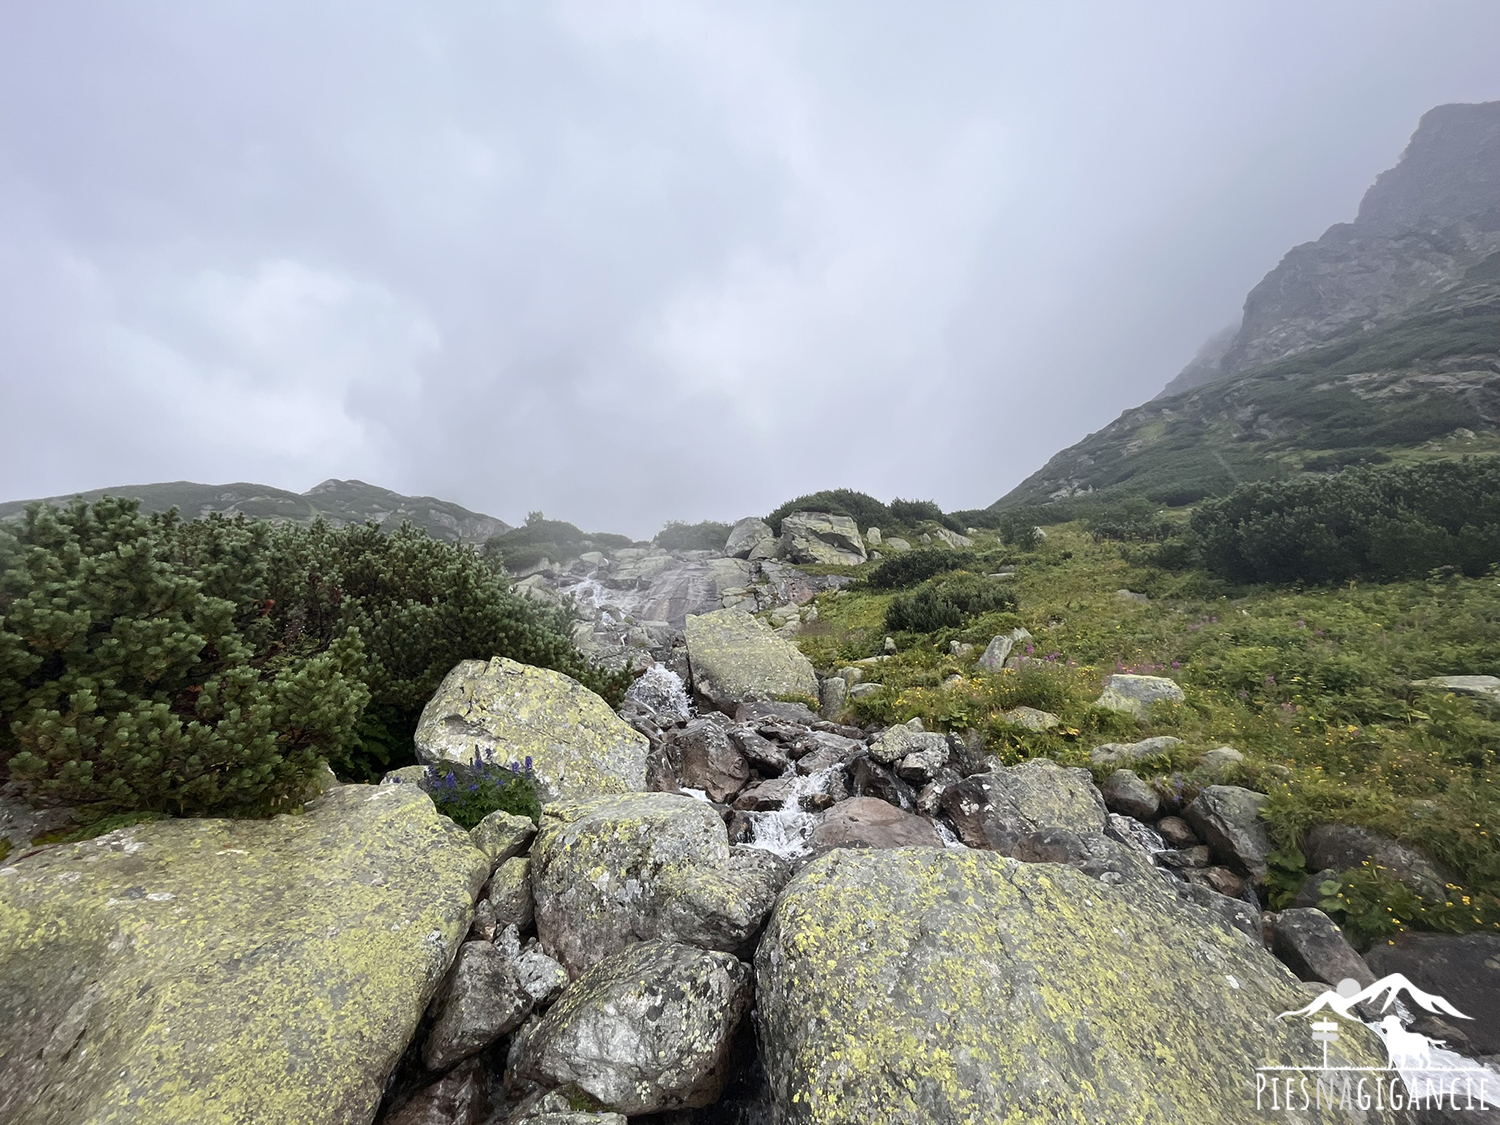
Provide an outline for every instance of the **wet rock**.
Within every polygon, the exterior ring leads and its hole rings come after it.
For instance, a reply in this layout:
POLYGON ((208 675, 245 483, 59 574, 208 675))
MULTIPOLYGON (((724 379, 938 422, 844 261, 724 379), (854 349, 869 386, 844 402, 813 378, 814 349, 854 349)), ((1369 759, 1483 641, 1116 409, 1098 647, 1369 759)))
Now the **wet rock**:
POLYGON ((728 731, 729 738, 752 766, 771 776, 778 775, 786 770, 791 760, 785 748, 780 744, 765 737, 750 725, 737 725, 728 731))
POLYGON ((503 863, 491 879, 487 901, 497 930, 513 925, 519 930, 525 930, 532 925, 534 915, 530 883, 530 859, 517 857, 503 863))
POLYGON ((479 1125, 490 1113, 487 1071, 477 1060, 471 1060, 418 1091, 383 1119, 383 1125, 479 1125))
POLYGON ((1110 810, 1145 821, 1154 818, 1160 808, 1160 799, 1155 790, 1130 769, 1119 769, 1114 771, 1100 789, 1106 806, 1110 810))
POLYGON ((1006 851, 1021 837, 1046 827, 1062 827, 1078 832, 1103 832, 1108 815, 1102 798, 1086 770, 1065 768, 1047 759, 1033 759, 1019 765, 970 776, 946 789, 940 806, 953 822, 961 840, 970 847, 1006 851))
POLYGON ((521 987, 514 962, 491 942, 470 941, 461 946, 444 995, 438 1001, 436 1017, 422 1051, 423 1064, 430 1070, 442 1070, 485 1049, 502 1035, 520 1025, 530 1011, 531 1000, 521 987))
POLYGON ((1185 697, 1181 687, 1169 678, 1126 674, 1114 674, 1107 679, 1100 697, 1095 703, 1096 707, 1123 712, 1142 720, 1148 719, 1154 707, 1161 703, 1181 703, 1185 697))
POLYGON ((538 935, 545 950, 575 975, 631 943, 660 938, 726 951, 738 950, 758 929, 785 878, 785 869, 766 866, 777 857, 743 848, 731 852, 725 823, 708 804, 677 794, 638 794, 548 807, 531 853, 531 878, 538 935))
POLYGON ((875 797, 855 797, 840 803, 823 813, 810 841, 814 847, 853 847, 886 848, 913 846, 942 846, 942 840, 931 821, 904 811, 893 805, 875 797))
POLYGON ((1323 911, 1313 908, 1292 908, 1271 916, 1272 950, 1302 981, 1317 981, 1335 987, 1344 979, 1356 979, 1362 987, 1374 983, 1375 977, 1365 962, 1349 943, 1338 926, 1323 911))
POLYGON ((1313 827, 1308 833, 1303 848, 1310 868, 1342 871, 1358 868, 1367 862, 1405 885, 1421 897, 1440 902, 1447 900, 1447 886, 1454 881, 1451 876, 1419 851, 1364 828, 1346 825, 1324 824, 1313 827))
POLYGON ((373 1118, 386 1081, 414 1034, 470 923, 473 904, 490 863, 418 787, 347 785, 310 802, 303 814, 262 820, 174 819, 124 828, 82 843, 53 845, 0 870, 0 1121, 33 1123, 86 1122, 105 1114, 140 1125, 258 1121, 330 1125, 373 1118), (329 1034, 330 1026, 359 1029, 357 1034, 329 1034))
POLYGON ((498 655, 489 661, 463 660, 449 673, 423 711, 414 737, 418 758, 427 763, 471 762, 477 754, 504 764, 531 761, 539 792, 544 801, 639 790, 645 788, 648 739, 622 721, 603 699, 560 672, 524 665, 498 655))
POLYGON ((1261 815, 1266 799, 1264 795, 1238 786, 1210 786, 1202 791, 1184 811, 1184 818, 1219 857, 1236 871, 1258 882, 1265 878, 1267 871, 1266 858, 1271 849, 1266 823, 1261 815))
POLYGON ((1172 736, 1156 736, 1131 743, 1107 743, 1094 748, 1090 754, 1090 761, 1096 765, 1114 764, 1125 766, 1161 756, 1172 748, 1182 744, 1182 740, 1172 736))
POLYGON ((634 945, 602 960, 578 979, 529 1034, 516 1067, 519 1074, 549 1085, 574 1084, 607 1107, 631 1115, 712 1104, 723 1090, 734 1035, 751 1002, 751 979, 748 967, 730 955, 659 940, 634 945))
POLYGON ((689 720, 685 727, 670 736, 676 747, 679 783, 684 787, 701 790, 713 801, 723 803, 732 801, 750 780, 749 765, 719 723, 710 718, 703 717, 689 720))
POLYGON ((814 731, 799 739, 792 752, 797 755, 796 770, 799 774, 808 775, 849 763, 856 757, 865 753, 866 747, 862 742, 837 735, 814 731))
MULTIPOLYGON (((1244 1081, 1204 1081, 1203 1076, 1241 1074, 1247 1060, 1273 1059, 1288 1065, 1320 1065, 1321 1045, 1310 1042, 1304 1028, 1271 1016, 1305 1004, 1300 986, 1270 955, 1200 908, 1178 898, 1163 879, 1158 892, 1100 883, 1064 865, 1018 863, 990 852, 930 848, 836 850, 806 866, 783 892, 756 955, 756 1003, 777 1121, 807 1125, 919 1122, 929 1125, 977 1125, 994 1121, 1193 1122, 1197 1125, 1243 1125, 1247 1118, 1244 1081), (1163 1043, 1171 1044, 1172 1066, 1162 1066, 1163 1043)), ((1333 1065, 1381 1067, 1386 1057, 1375 1034, 1355 1024, 1329 1049, 1333 1065)), ((1347 1119, 1394 1125, 1401 1116, 1372 1109, 1349 1112, 1347 1119)), ((1322 1118, 1293 1111, 1285 1119, 1308 1125, 1322 1118)))
POLYGON ((869 759, 867 755, 859 755, 850 763, 847 770, 851 791, 855 797, 874 797, 909 812, 916 808, 916 793, 911 786, 869 759))

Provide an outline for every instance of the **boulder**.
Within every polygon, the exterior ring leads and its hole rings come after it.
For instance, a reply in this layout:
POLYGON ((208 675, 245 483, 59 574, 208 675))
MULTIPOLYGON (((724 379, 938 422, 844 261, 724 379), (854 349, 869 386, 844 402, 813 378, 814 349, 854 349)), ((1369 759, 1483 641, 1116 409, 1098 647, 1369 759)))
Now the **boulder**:
POLYGON ((946 735, 940 733, 915 730, 905 725, 897 725, 882 731, 869 742, 868 755, 874 762, 891 768, 914 753, 941 753, 946 759, 949 749, 946 735))
POLYGON ((986 671, 999 672, 1005 665, 1015 645, 1023 641, 1031 639, 1031 634, 1023 628, 1017 628, 1008 633, 994 636, 978 660, 978 666, 986 671))
POLYGON ((965 535, 954 532, 944 526, 933 529, 932 536, 951 549, 958 550, 973 547, 975 540, 965 535))
MULTIPOLYGON (((771 729, 785 734, 790 726, 811 727, 820 719, 806 704, 798 702, 753 700, 737 704, 734 710, 734 717, 737 722, 755 723, 762 734, 771 729)), ((801 736, 799 731, 790 737, 801 736)))
POLYGON ((479 1125, 489 1116, 490 1106, 487 1072, 478 1060, 471 1060, 418 1091, 383 1118, 383 1125, 479 1125))
POLYGON ((776 546, 777 542, 775 533, 765 521, 753 516, 738 521, 731 529, 724 548, 724 553, 731 558, 754 559, 775 558, 777 551, 776 546))
POLYGON ((1197 776, 1216 784, 1227 782, 1237 775, 1244 761, 1244 755, 1238 750, 1229 746, 1221 746, 1203 753, 1195 770, 1197 776))
POLYGON ((517 857, 507 861, 498 868, 490 882, 487 900, 498 930, 513 925, 519 929, 527 929, 532 925, 534 914, 530 884, 530 859, 517 857))
POLYGON ((1151 893, 1160 893, 1161 874, 1140 849, 1120 842, 1102 833, 1077 833, 1061 828, 1048 828, 1022 837, 1010 851, 1012 858, 1028 863, 1064 864, 1077 869, 1092 878, 1111 885, 1132 883, 1151 893))
POLYGON ((462 945, 446 988, 437 1005, 436 1017, 422 1051, 423 1064, 430 1070, 441 1071, 487 1048, 504 1034, 519 1026, 532 1008, 531 997, 522 989, 513 960, 489 941, 469 941, 462 945))
POLYGON ((1470 1019, 1446 1021, 1462 1033, 1472 1054, 1500 1055, 1500 933, 1451 934, 1404 932, 1372 948, 1365 959, 1378 977, 1400 972, 1420 989, 1444 996, 1470 1019))
POLYGON ((908 753, 895 768, 899 777, 913 784, 921 785, 933 779, 948 763, 950 756, 950 749, 945 738, 942 745, 934 745, 908 753))
POLYGON ((1113 764, 1127 766, 1162 755, 1174 747, 1182 744, 1182 740, 1173 736, 1156 736, 1131 743, 1107 743, 1094 748, 1090 753, 1090 761, 1096 765, 1113 764))
POLYGON ((622 721, 602 698, 561 672, 529 666, 498 656, 489 661, 465 660, 449 673, 423 711, 414 736, 417 754, 423 762, 470 762, 478 755, 502 764, 531 762, 539 793, 545 802, 645 789, 648 739, 622 721))
POLYGON ((630 946, 599 962, 578 979, 530 1031, 515 1066, 517 1076, 554 1086, 572 1083, 608 1108, 632 1115, 711 1105, 723 1090, 735 1034, 751 1003, 750 969, 730 954, 709 952, 686 945, 657 940, 630 946))
POLYGON ((1083 833, 1101 833, 1107 824, 1107 812, 1101 795, 1086 770, 1065 768, 1047 759, 1032 759, 1022 764, 970 776, 947 788, 941 799, 941 807, 953 822, 961 840, 970 847, 1007 851, 1019 838, 1043 828, 1060 827, 1083 833))
POLYGON ((728 736, 741 753, 754 767, 769 775, 779 775, 790 765, 791 759, 782 745, 763 736, 751 725, 738 725, 728 730, 728 736))
POLYGON ((1059 726, 1062 721, 1056 714, 1027 706, 1019 706, 1003 713, 1003 718, 1009 723, 1034 731, 1044 731, 1059 726))
POLYGON ((794 563, 855 565, 866 561, 867 557, 864 541, 853 518, 828 513, 799 511, 788 514, 782 520, 782 539, 787 559, 794 563))
POLYGON ((916 807, 916 792, 911 786, 869 759, 867 755, 860 755, 849 763, 847 771, 851 791, 855 797, 871 797, 879 799, 906 811, 913 811, 916 807))
POLYGON ((899 537, 891 537, 884 540, 884 546, 889 550, 897 552, 907 552, 913 549, 909 541, 899 537))
POLYGON ((903 810, 877 797, 855 797, 837 804, 822 814, 809 842, 813 847, 852 847, 885 848, 912 846, 942 846, 942 840, 931 821, 903 810))
POLYGON ((1303 849, 1309 869, 1342 871, 1360 867, 1367 862, 1404 884, 1419 896, 1435 902, 1447 901, 1448 885, 1454 882, 1453 877, 1417 850, 1362 827, 1321 823, 1308 832, 1303 849))
POLYGON ((1181 687, 1173 680, 1162 677, 1122 674, 1114 674, 1107 679, 1100 697, 1095 703, 1096 707, 1130 714, 1143 721, 1149 717, 1154 706, 1159 703, 1181 703, 1185 697, 1181 687))
POLYGON ((1266 858, 1271 849, 1266 823, 1261 815, 1266 799, 1264 795, 1242 787, 1216 785, 1204 789, 1184 810, 1183 816, 1202 840, 1213 850, 1214 854, 1237 871, 1259 882, 1267 875, 1266 858))
MULTIPOLYGON (((1274 1018, 1307 1002, 1298 983, 1274 958, 1206 911, 1176 897, 1162 880, 1159 893, 1102 884, 1065 865, 1020 863, 989 852, 905 847, 886 851, 836 850, 808 865, 784 890, 756 954, 756 1005, 777 1122, 789 1125, 985 1125, 992 1122, 1123 1122, 1240 1125, 1254 1117, 1254 1068, 1261 1064, 1320 1066, 1323 1054, 1302 1021, 1274 1018)), ((1382 1067, 1386 1056, 1374 1032, 1352 1023, 1328 1050, 1331 1064, 1382 1067)), ((1372 1108, 1344 1112, 1338 1119, 1395 1125, 1403 1116, 1372 1108)), ((1278 1118, 1306 1125, 1332 1117, 1294 1110, 1278 1118)))
POLYGON ((727 713, 735 713, 735 705, 747 701, 769 701, 790 696, 818 699, 818 684, 812 665, 792 643, 775 635, 765 624, 736 608, 686 618, 685 636, 694 692, 708 704, 727 713))
POLYGON ((1500 677, 1485 675, 1447 675, 1414 681, 1412 685, 1464 695, 1491 701, 1500 701, 1500 677))
POLYGON ((569 977, 565 968, 558 962, 543 952, 538 944, 532 943, 515 958, 516 975, 522 989, 535 1005, 545 1005, 555 999, 569 985, 569 977))
POLYGON ((837 719, 847 705, 849 685, 842 677, 828 677, 821 682, 819 695, 820 703, 819 713, 822 718, 830 720, 837 719))
POLYGON ((1141 820, 1152 820, 1160 809, 1160 799, 1155 790, 1135 773, 1128 769, 1116 769, 1106 781, 1100 790, 1107 809, 1141 820))
POLYGON ((719 723, 708 717, 690 719, 685 727, 669 735, 676 748, 677 775, 681 786, 703 791, 712 802, 729 803, 747 784, 751 777, 749 765, 719 723))
POLYGON ((1272 915, 1272 950, 1301 980, 1322 983, 1335 987, 1344 979, 1354 979, 1363 987, 1373 983, 1375 978, 1369 967, 1349 943, 1338 926, 1321 910, 1314 908, 1294 908, 1272 915))
POLYGON ((531 869, 537 933, 545 950, 575 975, 629 944, 659 938, 725 951, 737 951, 758 929, 787 875, 784 864, 769 853, 730 848, 725 824, 710 805, 680 794, 654 793, 605 798, 571 805, 549 806, 531 852, 531 869))
POLYGON ((305 814, 263 820, 179 819, 121 829, 86 842, 49 847, 0 870, 0 1120, 37 1125, 113 1120, 143 1125, 220 1125, 252 1121, 331 1124, 372 1119, 386 1083, 469 927, 473 902, 488 874, 489 862, 416 786, 339 786, 307 806, 305 814))
POLYGON ((1168 816, 1158 821, 1155 827, 1169 847, 1178 848, 1189 848, 1199 843, 1199 838, 1188 823, 1180 817, 1168 816))
POLYGON ((478 849, 490 857, 492 864, 497 867, 523 851, 535 834, 536 827, 529 818, 497 810, 486 815, 470 833, 471 840, 478 849))

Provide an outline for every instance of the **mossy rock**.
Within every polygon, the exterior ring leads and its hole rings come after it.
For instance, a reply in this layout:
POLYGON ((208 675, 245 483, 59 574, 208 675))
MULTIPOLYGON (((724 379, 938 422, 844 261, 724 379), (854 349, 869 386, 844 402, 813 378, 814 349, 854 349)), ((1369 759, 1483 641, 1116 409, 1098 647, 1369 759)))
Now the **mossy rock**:
MULTIPOLYGON (((756 1004, 778 1121, 787 1125, 976 1125, 1110 1122, 1119 1125, 1240 1125, 1264 1117, 1255 1110, 1256 1067, 1278 1064, 1314 1067, 1323 1060, 1305 1019, 1276 1017, 1307 1002, 1298 980, 1265 950, 1196 906, 1178 900, 1168 887, 1108 886, 1062 864, 1023 864, 991 852, 906 847, 887 851, 835 851, 806 867, 783 891, 756 956, 756 1004)), ((1374 1032, 1347 1020, 1329 1051, 1330 1065, 1382 1067, 1386 1059, 1374 1032)), ((1275 1115, 1277 1120, 1304 1122, 1404 1122, 1400 1113, 1328 1108, 1275 1115)))
POLYGON ((694 692, 699 698, 717 709, 733 714, 736 704, 754 701, 807 700, 816 708, 820 690, 812 664, 791 642, 775 635, 767 625, 736 608, 686 618, 685 634, 694 692))
POLYGON ((129 827, 80 844, 54 846, 0 871, 0 1119, 11 1125, 210 1125, 249 1122, 315 1125, 371 1120, 386 1083, 467 929, 474 900, 489 872, 489 860, 415 787, 344 786, 313 802, 304 814, 265 821, 171 820, 129 827))
POLYGON ((564 674, 496 656, 489 661, 467 660, 455 665, 424 709, 414 737, 418 757, 425 762, 472 762, 477 754, 504 764, 531 762, 539 796, 543 801, 576 800, 602 794, 645 790, 648 740, 623 722, 604 699, 564 674))

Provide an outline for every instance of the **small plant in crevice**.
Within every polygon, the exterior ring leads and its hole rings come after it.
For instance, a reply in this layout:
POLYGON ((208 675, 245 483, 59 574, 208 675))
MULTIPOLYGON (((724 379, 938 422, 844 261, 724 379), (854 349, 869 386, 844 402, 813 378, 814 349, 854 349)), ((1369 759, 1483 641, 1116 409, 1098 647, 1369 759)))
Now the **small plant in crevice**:
POLYGON ((538 824, 541 814, 541 806, 531 757, 506 765, 476 752, 474 759, 458 771, 449 766, 429 764, 425 769, 422 787, 430 796, 438 810, 465 829, 472 829, 491 812, 500 811, 526 817, 538 824))

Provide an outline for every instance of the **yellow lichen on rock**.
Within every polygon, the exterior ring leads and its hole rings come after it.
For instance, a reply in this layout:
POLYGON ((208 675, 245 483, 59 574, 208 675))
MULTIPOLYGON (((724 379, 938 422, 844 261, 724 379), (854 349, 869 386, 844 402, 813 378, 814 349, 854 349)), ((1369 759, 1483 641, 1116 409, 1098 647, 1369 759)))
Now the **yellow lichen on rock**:
POLYGON ((415 788, 348 786, 333 790, 300 814, 266 821, 174 820, 124 829, 85 843, 51 847, 0 872, 0 1119, 11 1125, 163 1125, 257 1122, 302 1125, 370 1120, 386 1079, 406 1045, 469 924, 473 901, 489 871, 489 860, 415 788))
POLYGON ((815 701, 820 697, 817 679, 810 661, 790 642, 775 635, 767 625, 739 609, 728 609, 686 618, 685 635, 694 692, 719 708, 732 713, 735 703, 803 698, 815 701))

